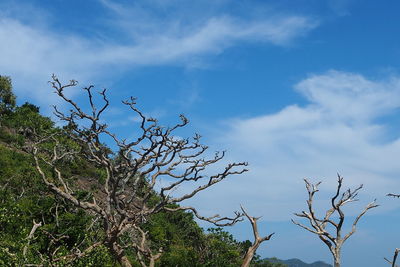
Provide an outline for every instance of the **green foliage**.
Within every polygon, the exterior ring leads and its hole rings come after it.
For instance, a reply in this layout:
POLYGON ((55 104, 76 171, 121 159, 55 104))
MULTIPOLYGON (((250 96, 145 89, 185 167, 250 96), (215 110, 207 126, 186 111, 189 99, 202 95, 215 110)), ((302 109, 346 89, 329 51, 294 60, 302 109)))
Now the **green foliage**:
POLYGON ((15 144, 19 146, 20 147, 25 143, 25 139, 24 136, 15 134, 15 133, 13 134, 8 128, 0 126, 0 140, 5 143, 8 144, 15 144))
POLYGON ((0 184, 5 185, 3 189, 4 193, 8 193, 12 195, 17 195, 21 194, 23 190, 30 190, 32 193, 40 191, 45 187, 40 186, 39 179, 36 171, 33 167, 32 162, 27 154, 21 153, 14 149, 10 149, 6 147, 0 143, 0 184))
MULTIPOLYGON (((93 229, 88 229, 92 218, 80 210, 57 198, 49 192, 38 176, 34 168, 29 154, 5 146, 0 144, 0 185, 2 189, 1 194, 5 196, 0 203, 0 266, 27 264, 39 264, 44 258, 49 261, 51 257, 61 257, 68 254, 75 245, 81 243, 89 245, 100 238, 97 230, 102 225, 94 225, 93 229), (35 238, 31 241, 26 259, 22 255, 22 250, 27 243, 26 239, 33 225, 32 220, 45 222, 43 226, 39 227, 35 234, 35 238), (52 237, 59 239, 56 243, 52 237), (50 255, 57 250, 54 256, 50 255)), ((210 229, 205 233, 194 220, 192 214, 182 211, 172 213, 168 212, 156 214, 150 218, 145 227, 149 234, 154 249, 163 247, 164 252, 156 266, 238 266, 247 247, 244 243, 236 241, 233 236, 220 228, 210 229)), ((86 256, 73 262, 73 266, 115 266, 113 259, 105 247, 99 247, 86 256)), ((79 191, 77 197, 86 198, 89 192, 79 191)), ((68 261, 60 261, 58 266, 68 266, 68 261)), ((131 258, 135 256, 131 253, 131 258)))
POLYGON ((160 247, 164 247, 164 252, 159 262, 159 266, 200 266, 201 257, 200 252, 204 241, 202 229, 194 222, 192 214, 181 211, 182 212, 164 213, 159 213, 152 216, 146 226, 152 243, 155 248, 160 247))
POLYGON ((149 231, 150 238, 155 247, 164 247, 164 252, 157 266, 176 266, 180 267, 191 266, 197 267, 198 266, 209 267, 213 266, 218 267, 240 266, 242 259, 251 241, 244 242, 240 242, 234 239, 232 235, 221 228, 211 228, 204 232, 197 224, 194 220, 192 213, 183 212, 165 213, 160 213, 152 216, 145 229, 149 231))
POLYGON ((276 258, 270 258, 272 259, 268 259, 256 260, 254 266, 259 267, 287 267, 287 265, 283 263, 280 263, 278 259, 276 258))
POLYGON ((38 135, 44 134, 49 132, 50 130, 54 130, 54 124, 50 118, 43 116, 39 114, 39 108, 29 103, 26 103, 14 109, 16 110, 4 116, 2 120, 2 124, 7 127, 15 130, 16 133, 23 135, 28 137, 34 133, 38 135))
POLYGON ((16 96, 13 94, 12 89, 11 78, 7 76, 0 76, 0 116, 5 113, 12 111, 16 104, 16 96))
POLYGON ((105 246, 101 246, 95 249, 85 257, 79 259, 73 262, 73 266, 80 267, 101 267, 99 266, 108 267, 113 267, 118 266, 117 264, 109 253, 107 248, 105 246))
MULTIPOLYGON (((114 258, 103 244, 86 255, 72 262, 65 258, 78 246, 83 249, 104 238, 102 229, 103 225, 101 221, 94 221, 90 215, 66 202, 50 192, 35 169, 31 155, 21 149, 34 140, 36 135, 47 135, 51 133, 58 133, 55 138, 68 149, 79 151, 80 147, 76 142, 61 132, 69 130, 68 125, 62 129, 56 127, 50 118, 40 115, 38 106, 28 103, 16 107, 10 77, 0 76, 0 236, 0 266, 22 266, 26 264, 42 264, 49 267, 52 260, 58 266, 118 266, 114 258), (32 229, 33 222, 40 222, 44 224, 38 228, 28 245, 27 237, 32 229), (27 246, 27 255, 23 255, 24 246, 27 246)), ((191 213, 182 212, 161 212, 150 217, 144 226, 149 236, 151 247, 156 252, 161 246, 164 252, 156 265, 160 267, 174 266, 179 267, 191 266, 196 267, 220 267, 240 266, 243 257, 251 241, 239 242, 229 233, 220 228, 212 228, 205 232, 198 226, 191 213)), ((101 195, 101 186, 105 181, 106 173, 81 156, 64 159, 57 167, 61 169, 69 185, 79 184, 82 190, 75 191, 78 200, 90 199, 95 193, 101 195)), ((150 208, 158 203, 160 198, 156 191, 152 193, 147 204, 150 208)), ((148 191, 147 177, 142 176, 137 186, 143 189, 143 194, 148 191)), ((253 266, 282 267, 258 259, 253 266)), ((135 266, 140 266, 135 260, 135 254, 128 249, 127 254, 135 266)), ((51 149, 54 144, 54 139, 40 145, 46 149, 51 149)), ((45 171, 52 177, 52 170, 48 167, 45 171)), ((113 159, 118 161, 118 155, 113 159)), ((111 151, 104 145, 105 150, 111 151)))
POLYGON ((206 262, 205 266, 240 266, 242 258, 245 252, 245 248, 241 246, 241 243, 234 239, 232 235, 221 228, 211 228, 207 230, 209 232, 206 236, 206 247, 204 251, 205 261, 206 262))
MULTIPOLYGON (((77 244, 89 245, 98 237, 94 227, 89 231, 85 230, 91 221, 91 217, 67 203, 57 198, 51 194, 39 178, 34 168, 30 155, 17 150, 8 148, 0 143, 0 196, 0 251, 0 266, 20 266, 26 263, 33 264, 38 264, 51 258, 61 257, 70 253, 71 249, 77 244), (39 227, 30 243, 27 255, 23 257, 22 252, 27 243, 27 238, 34 222, 43 222, 43 226, 39 227)), ((74 262, 73 266, 115 266, 111 256, 103 246, 92 251, 89 255, 74 262)), ((58 266, 69 266, 69 263, 60 261, 58 266)))

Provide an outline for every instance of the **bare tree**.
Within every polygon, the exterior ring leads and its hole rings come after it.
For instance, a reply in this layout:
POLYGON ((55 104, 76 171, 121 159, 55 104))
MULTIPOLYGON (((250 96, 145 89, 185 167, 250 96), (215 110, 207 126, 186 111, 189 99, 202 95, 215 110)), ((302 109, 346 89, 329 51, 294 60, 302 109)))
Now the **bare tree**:
POLYGON ((251 224, 253 231, 254 238, 254 242, 252 244, 248 249, 245 255, 243 260, 242 267, 246 267, 250 266, 250 264, 256 252, 256 251, 261 244, 263 242, 269 240, 275 234, 273 233, 264 237, 259 236, 257 221, 261 217, 253 217, 249 215, 243 207, 241 207, 241 209, 243 213, 247 218, 251 224))
POLYGON ((355 233, 357 224, 363 215, 370 209, 378 207, 375 200, 367 205, 363 210, 355 219, 353 222, 351 230, 345 235, 342 234, 342 229, 345 218, 345 215, 342 209, 345 204, 352 202, 357 201, 358 192, 362 189, 363 185, 360 186, 353 190, 349 189, 341 193, 343 178, 338 174, 338 183, 336 193, 331 199, 331 208, 327 210, 323 218, 318 218, 313 207, 314 194, 319 191, 318 188, 321 182, 314 184, 310 183, 307 179, 304 179, 308 195, 307 205, 308 207, 308 211, 302 211, 302 213, 295 213, 295 215, 301 218, 305 218, 309 221, 310 227, 302 224, 296 221, 292 220, 293 223, 303 228, 312 233, 316 234, 328 247, 333 257, 335 267, 340 267, 341 263, 341 249, 343 244, 349 237, 355 233), (336 222, 332 217, 336 215, 338 218, 336 222), (329 232, 328 228, 333 228, 333 231, 329 232))
POLYGON ((389 259, 385 258, 384 259, 393 267, 398 267, 398 265, 396 265, 396 261, 398 256, 398 254, 400 250, 399 248, 396 248, 394 253, 393 258, 391 261, 389 259))
POLYGON ((29 234, 26 239, 27 239, 27 244, 24 246, 23 251, 23 255, 25 259, 28 251, 29 245, 34 236, 34 234, 39 227, 43 225, 42 224, 41 222, 37 223, 33 220, 33 226, 29 234))
MULTIPOLYGON (((99 245, 105 245, 122 266, 133 266, 127 255, 126 251, 134 251, 141 266, 154 266, 156 260, 161 256, 162 248, 155 249, 151 246, 147 233, 142 226, 154 214, 164 211, 168 212, 187 211, 191 212, 199 219, 221 226, 231 225, 240 220, 243 215, 237 211, 233 217, 221 217, 217 215, 209 217, 203 216, 192 206, 177 205, 227 178, 229 175, 241 174, 247 171, 245 162, 228 164, 222 171, 210 176, 205 172, 207 168, 223 159, 225 153, 215 153, 214 157, 206 159, 204 155, 208 147, 200 143, 200 136, 196 134, 192 139, 183 139, 175 136, 176 130, 188 124, 188 120, 181 114, 181 122, 171 127, 161 127, 155 119, 148 117, 137 108, 135 98, 122 102, 140 118, 139 127, 134 132, 136 139, 129 141, 119 138, 109 130, 107 124, 102 121, 101 116, 110 105, 105 90, 99 92, 103 104, 97 108, 92 86, 83 88, 87 94, 89 105, 88 113, 79 105, 64 94, 66 89, 77 86, 77 82, 73 80, 64 86, 54 74, 51 83, 57 95, 69 105, 70 110, 65 113, 54 107, 56 117, 68 124, 68 131, 50 134, 40 139, 32 145, 32 152, 37 170, 45 183, 54 193, 100 219, 103 223, 104 239, 88 247, 89 251, 99 245), (100 186, 99 192, 93 192, 90 200, 77 199, 76 193, 78 189, 88 189, 78 183, 74 183, 59 167, 62 160, 83 157, 105 172, 105 181, 96 183, 100 186), (178 195, 178 186, 197 183, 197 187, 188 192, 178 195), (112 154, 103 144, 108 137, 116 148, 112 154), (74 140, 78 147, 65 144, 61 136, 74 140), (50 150, 48 143, 53 144, 50 150)), ((85 250, 74 256, 85 255, 85 250)))
MULTIPOLYGON (((396 261, 398 256, 398 254, 400 250, 399 248, 396 248, 394 253, 392 261, 391 261, 386 258, 383 258, 390 264, 391 264, 392 267, 396 267, 399 265, 396 265, 396 261)), ((392 197, 396 198, 400 198, 400 194, 389 193, 389 194, 386 195, 392 197)))

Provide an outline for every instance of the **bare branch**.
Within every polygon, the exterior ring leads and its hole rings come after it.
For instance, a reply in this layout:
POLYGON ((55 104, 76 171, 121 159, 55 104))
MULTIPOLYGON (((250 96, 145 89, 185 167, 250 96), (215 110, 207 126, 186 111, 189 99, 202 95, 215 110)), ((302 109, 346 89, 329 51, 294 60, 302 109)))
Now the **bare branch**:
POLYGON ((55 262, 64 261, 69 261, 67 262, 73 261, 79 258, 81 258, 87 255, 95 249, 103 244, 103 242, 96 242, 84 250, 85 251, 76 250, 74 253, 57 258, 56 258, 51 261, 55 262))
POLYGON ((213 216, 209 217, 207 217, 201 216, 195 208, 188 206, 179 206, 175 208, 173 208, 165 207, 164 210, 172 212, 181 210, 184 211, 191 211, 198 219, 209 222, 215 225, 220 227, 225 226, 231 226, 240 221, 242 221, 243 214, 236 212, 234 217, 221 217, 217 214, 213 216))
MULTIPOLYGON (((399 248, 396 248, 394 253, 393 260, 391 261, 386 258, 384 258, 388 263, 392 265, 392 267, 396 267, 399 265, 396 265, 396 261, 398 256, 398 254, 400 250, 399 248)), ((400 198, 400 194, 394 194, 390 193, 386 195, 392 197, 396 198, 400 198)))
POLYGON ((347 240, 351 235, 355 233, 357 224, 361 217, 370 209, 378 207, 379 205, 376 204, 376 198, 375 200, 367 205, 364 209, 356 218, 353 223, 351 231, 343 238, 343 242, 347 240))
POLYGON ((251 260, 252 260, 254 256, 256 251, 261 244, 263 242, 269 240, 274 234, 273 232, 272 234, 262 237, 260 236, 258 231, 257 220, 261 217, 253 217, 249 215, 245 209, 241 206, 241 209, 243 213, 247 218, 251 224, 253 231, 254 238, 254 242, 252 244, 248 249, 245 255, 241 267, 246 267, 250 266, 251 260))
POLYGON ((42 222, 36 223, 33 219, 33 225, 31 230, 28 236, 27 237, 27 244, 24 246, 23 251, 23 255, 26 259, 27 250, 28 252, 29 245, 34 236, 34 234, 39 227, 42 226, 42 222))
POLYGON ((390 264, 391 264, 392 267, 398 267, 398 265, 396 265, 396 261, 398 256, 398 254, 400 250, 399 248, 396 248, 394 253, 392 261, 391 261, 386 258, 383 258, 390 264))
MULTIPOLYGON (((110 105, 105 89, 95 95, 93 85, 83 88, 88 100, 88 108, 83 108, 65 94, 65 90, 78 85, 74 79, 64 86, 54 74, 51 85, 59 97, 69 105, 69 109, 66 113, 54 106, 54 114, 62 121, 68 124, 65 130, 39 138, 32 146, 31 150, 36 168, 44 183, 57 195, 101 219, 104 226, 105 237, 102 242, 123 266, 132 266, 125 254, 126 246, 134 248, 143 266, 152 265, 161 255, 160 251, 150 251, 145 233, 141 231, 141 226, 154 214, 164 211, 174 212, 179 211, 190 211, 199 219, 207 221, 219 226, 231 225, 241 220, 243 214, 236 212, 232 218, 220 216, 207 217, 199 214, 194 207, 174 207, 183 201, 189 199, 230 176, 246 172, 247 162, 229 163, 219 174, 207 175, 207 169, 224 158, 225 152, 216 153, 214 157, 208 158, 203 157, 208 148, 200 142, 201 136, 197 134, 191 139, 176 138, 176 131, 188 124, 188 119, 181 114, 179 122, 169 127, 160 126, 156 119, 148 117, 137 107, 136 99, 132 97, 122 103, 139 117, 139 131, 133 131, 136 135, 131 142, 121 139, 109 130, 107 124, 103 122, 102 117, 110 105), (104 173, 104 183, 95 183, 100 189, 88 199, 82 200, 76 197, 76 190, 91 190, 90 186, 84 187, 84 183, 74 182, 58 167, 60 162, 69 158, 78 158, 88 161, 104 173), (196 188, 179 196, 170 196, 178 187, 193 182, 199 183, 196 188), (120 242, 121 235, 127 232, 131 233, 131 241, 120 242), (111 140, 116 148, 113 152, 104 145, 104 140, 111 140), (64 138, 74 141, 75 150, 63 143, 64 138), (158 184, 166 178, 169 184, 160 188, 158 184)), ((94 182, 99 177, 92 177, 94 182)))
POLYGON ((333 256, 334 260, 334 267, 340 267, 341 248, 343 244, 349 237, 355 233, 357 224, 363 215, 370 209, 378 207, 375 200, 367 205, 361 213, 356 218, 353 222, 351 230, 342 238, 342 229, 345 218, 345 215, 341 208, 348 203, 357 201, 358 192, 364 187, 361 185, 353 190, 349 189, 341 193, 343 178, 338 173, 338 183, 335 194, 331 199, 331 208, 326 211, 325 215, 322 219, 318 218, 313 208, 313 202, 315 193, 319 191, 318 187, 321 182, 314 184, 310 183, 308 180, 304 179, 309 198, 307 199, 308 212, 304 211, 294 214, 298 217, 307 219, 311 227, 309 227, 296 221, 292 220, 293 223, 306 230, 316 235, 327 245, 333 256), (336 222, 330 218, 334 213, 338 213, 338 221, 336 222), (334 229, 333 233, 329 232, 327 226, 331 225, 334 229))

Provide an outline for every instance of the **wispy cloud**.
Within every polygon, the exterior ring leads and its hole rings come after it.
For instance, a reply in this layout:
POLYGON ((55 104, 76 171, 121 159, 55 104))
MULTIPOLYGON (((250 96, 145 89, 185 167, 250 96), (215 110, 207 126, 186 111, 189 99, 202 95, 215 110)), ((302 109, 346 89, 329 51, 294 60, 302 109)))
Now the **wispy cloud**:
MULTIPOLYGON (((150 14, 151 7, 144 9, 137 6, 123 6, 114 2, 102 0, 107 11, 97 23, 108 23, 108 32, 101 33, 98 38, 90 38, 83 35, 79 32, 67 31, 60 32, 52 26, 51 16, 39 15, 31 17, 41 17, 41 21, 37 23, 33 20, 26 20, 18 16, 14 16, 15 12, 0 12, 0 71, 15 78, 17 93, 23 96, 36 96, 36 101, 43 101, 43 96, 47 90, 45 83, 52 73, 57 73, 62 77, 74 78, 85 81, 94 77, 100 77, 106 73, 111 74, 118 70, 151 65, 175 65, 190 66, 204 56, 215 55, 240 42, 262 42, 277 45, 288 45, 296 38, 306 33, 317 26, 317 22, 309 17, 293 15, 267 16, 270 18, 246 18, 224 13, 207 12, 198 19, 185 16, 187 10, 180 7, 174 17, 150 14), (29 92, 21 88, 30 88, 29 92), (43 24, 43 18, 48 20, 43 24), (111 38, 117 36, 121 38, 111 38)), ((166 8, 164 4, 154 1, 153 8, 166 8)), ((44 9, 31 12, 45 13, 44 9)), ((169 1, 171 6, 175 1, 169 1)), ((196 12, 202 14, 201 9, 196 12)), ((158 14, 163 12, 154 12, 158 14)))
MULTIPOLYGON (((230 207, 220 207, 227 210, 237 208, 239 199, 257 214, 266 214, 266 220, 282 220, 290 218, 292 213, 304 208, 305 194, 302 178, 310 178, 314 181, 323 180, 321 196, 325 197, 335 189, 337 171, 345 177, 346 186, 355 186, 365 184, 362 199, 368 201, 377 196, 382 204, 385 200, 385 193, 400 190, 400 166, 398 162, 400 155, 400 135, 388 137, 390 124, 381 122, 387 115, 397 114, 400 107, 400 77, 392 77, 385 80, 372 80, 358 74, 335 71, 330 71, 324 74, 311 76, 295 85, 295 89, 305 97, 309 103, 304 106, 290 105, 276 113, 247 119, 234 119, 223 128, 215 142, 228 149, 232 161, 249 160, 251 172, 245 177, 236 177, 214 191, 212 196, 205 193, 204 197, 197 200, 206 203, 211 198, 214 203, 231 203, 230 207)), ((391 202, 383 208, 390 209, 397 203, 391 202)))

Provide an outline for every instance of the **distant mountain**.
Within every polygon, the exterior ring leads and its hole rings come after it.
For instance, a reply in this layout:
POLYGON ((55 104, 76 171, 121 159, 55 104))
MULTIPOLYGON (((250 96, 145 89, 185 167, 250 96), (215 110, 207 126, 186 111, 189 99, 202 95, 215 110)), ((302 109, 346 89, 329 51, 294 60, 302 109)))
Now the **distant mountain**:
POLYGON ((274 258, 270 258, 272 259, 267 259, 268 261, 276 263, 282 263, 288 266, 289 267, 334 267, 331 265, 321 261, 317 261, 313 263, 309 264, 306 263, 298 259, 294 258, 295 259, 282 260, 274 258))

